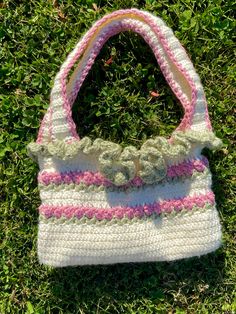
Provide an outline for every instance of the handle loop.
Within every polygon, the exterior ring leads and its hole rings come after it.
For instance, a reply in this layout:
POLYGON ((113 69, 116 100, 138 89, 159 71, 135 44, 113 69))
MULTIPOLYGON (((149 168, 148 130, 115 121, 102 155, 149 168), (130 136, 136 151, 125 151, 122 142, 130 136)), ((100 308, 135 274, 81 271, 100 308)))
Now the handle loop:
POLYGON ((200 80, 186 52, 169 27, 160 19, 147 12, 134 9, 128 9, 126 10, 119 10, 105 16, 96 22, 86 34, 82 38, 64 62, 56 76, 54 84, 51 93, 50 105, 42 122, 39 132, 37 142, 39 143, 52 141, 55 139, 63 139, 68 140, 79 139, 76 129, 75 123, 73 122, 71 108, 82 84, 94 62, 94 60, 105 43, 110 37, 122 31, 131 30, 141 35, 151 48, 154 54, 166 80, 181 103, 184 109, 184 116, 180 124, 177 129, 182 130, 192 129, 197 130, 211 130, 211 126, 209 118, 205 96, 200 80), (68 84, 66 79, 71 69, 80 57, 82 57, 68 84))

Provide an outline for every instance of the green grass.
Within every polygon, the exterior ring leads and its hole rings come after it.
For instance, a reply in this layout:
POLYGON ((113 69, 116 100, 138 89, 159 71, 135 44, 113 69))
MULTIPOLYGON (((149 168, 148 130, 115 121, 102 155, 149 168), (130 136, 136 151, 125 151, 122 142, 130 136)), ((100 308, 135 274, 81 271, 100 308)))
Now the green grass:
MULTIPOLYGON (((233 14, 236 8, 234 0, 171 0, 147 1, 129 0, 99 1, 59 1, 25 0, 0 2, 0 35, 1 45, 0 58, 1 62, 0 73, 0 190, 1 194, 0 217, 0 313, 143 313, 236 313, 236 280, 235 227, 236 223, 235 202, 235 139, 235 99, 236 95, 235 72, 235 20, 233 14), (224 147, 216 153, 206 152, 209 159, 214 181, 213 187, 223 228, 224 242, 222 247, 214 253, 198 258, 173 262, 129 264, 120 265, 53 269, 38 264, 36 252, 37 224, 38 215, 37 208, 40 203, 36 179, 38 169, 36 164, 26 156, 26 144, 35 139, 40 122, 48 105, 49 93, 58 69, 81 35, 101 16, 116 9, 130 7, 145 9, 162 17, 173 30, 187 50, 202 80, 208 101, 210 117, 217 135, 223 139, 224 147)), ((178 124, 183 113, 165 82, 150 50, 141 38, 135 34, 123 33, 110 39, 102 50, 82 88, 75 105, 73 114, 81 136, 101 137, 122 143, 139 145, 148 137, 159 134, 164 135, 170 134, 178 124), (149 91, 159 91, 159 98, 150 98, 149 91), (105 62, 113 55, 113 63, 107 66, 105 62)))

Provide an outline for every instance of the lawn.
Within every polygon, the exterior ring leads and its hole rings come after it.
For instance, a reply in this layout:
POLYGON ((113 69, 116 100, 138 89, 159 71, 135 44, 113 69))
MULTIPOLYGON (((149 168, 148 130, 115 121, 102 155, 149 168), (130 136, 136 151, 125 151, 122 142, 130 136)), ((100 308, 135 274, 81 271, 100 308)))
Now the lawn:
MULTIPOLYGON (((235 136, 236 130, 235 115, 236 111, 235 20, 236 3, 232 0, 171 0, 119 0, 109 1, 83 0, 71 1, 16 0, 0 2, 0 38, 1 44, 0 65, 0 216, 0 313, 64 313, 133 313, 178 313, 223 313, 232 314, 236 312, 236 272, 235 227, 236 223, 235 200, 235 136), (49 96, 55 75, 65 58, 85 31, 101 16, 117 9, 131 7, 143 9, 161 17, 173 30, 188 52, 202 81, 208 102, 209 112, 215 132, 224 142, 222 149, 216 152, 206 151, 213 177, 213 185, 223 230, 223 246, 215 252, 202 257, 172 262, 125 264, 54 269, 38 264, 36 249, 38 213, 37 208, 40 203, 36 180, 38 167, 27 155, 26 144, 36 139, 38 128, 49 102, 49 96)), ((81 136, 100 137, 121 143, 139 145, 152 135, 169 135, 179 123, 182 113, 179 105, 166 83, 151 51, 140 36, 126 32, 113 37, 104 46, 82 88, 74 106, 73 116, 81 136)))

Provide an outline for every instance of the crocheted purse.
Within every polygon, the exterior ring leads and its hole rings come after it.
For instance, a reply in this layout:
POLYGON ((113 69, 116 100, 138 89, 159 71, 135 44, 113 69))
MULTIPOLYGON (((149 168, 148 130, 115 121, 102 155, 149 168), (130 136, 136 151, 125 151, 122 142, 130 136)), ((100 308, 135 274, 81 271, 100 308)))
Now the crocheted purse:
POLYGON ((98 20, 82 38, 67 58, 56 77, 51 93, 50 105, 45 115, 40 128, 37 141, 28 145, 29 155, 39 162, 40 171, 38 175, 38 182, 42 204, 39 208, 38 255, 40 262, 57 267, 72 265, 121 263, 122 262, 160 261, 174 260, 208 253, 218 248, 221 242, 221 228, 213 194, 211 187, 212 182, 207 159, 200 153, 204 147, 216 148, 222 143, 213 133, 209 119, 206 101, 202 85, 186 52, 172 32, 161 19, 147 12, 133 9, 115 11, 98 20), (87 137, 80 139, 77 133, 71 110, 73 103, 82 84, 102 46, 112 36, 125 30, 131 30, 141 35, 151 48, 168 83, 184 108, 184 116, 180 124, 169 139, 158 137, 149 138, 139 149, 133 146, 122 147, 118 144, 98 138, 93 141, 87 137), (68 83, 66 78, 72 68, 79 59, 78 65, 68 83))

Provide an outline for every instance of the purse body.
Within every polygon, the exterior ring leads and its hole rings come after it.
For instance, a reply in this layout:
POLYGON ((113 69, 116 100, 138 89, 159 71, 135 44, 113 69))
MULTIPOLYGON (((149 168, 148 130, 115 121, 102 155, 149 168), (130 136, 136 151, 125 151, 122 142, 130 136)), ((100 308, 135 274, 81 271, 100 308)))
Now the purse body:
POLYGON ((56 267, 97 264, 108 264, 130 262, 167 261, 202 255, 213 251, 221 245, 221 226, 212 189, 212 180, 207 159, 201 154, 203 147, 216 148, 220 145, 220 141, 213 133, 209 119, 205 97, 200 81, 185 51, 171 31, 162 20, 144 11, 131 9, 113 12, 99 20, 81 40, 69 56, 56 77, 51 96, 51 103, 41 125, 37 141, 28 145, 29 153, 39 164, 38 180, 41 203, 39 210, 38 243, 38 256, 41 263, 56 267), (80 87, 102 46, 110 36, 127 29, 131 29, 141 34, 153 50, 164 76, 184 108, 185 113, 180 125, 168 139, 161 137, 150 138, 139 148, 129 146, 122 148, 119 144, 99 139, 93 141, 87 137, 79 139, 72 118, 71 109, 80 87), (80 57, 81 59, 68 84, 65 79, 73 65, 80 57))
POLYGON ((105 264, 127 262, 162 261, 174 260, 208 253, 219 247, 221 240, 221 230, 218 213, 215 207, 214 196, 211 189, 211 176, 205 156, 195 155, 189 160, 178 165, 170 166, 169 177, 155 184, 132 185, 121 188, 102 183, 93 173, 97 173, 96 162, 97 156, 89 158, 82 152, 78 157, 69 161, 62 161, 52 157, 44 158, 40 161, 43 169, 39 176, 39 187, 41 200, 38 235, 38 253, 40 262, 55 266, 61 266, 91 264, 105 264))

